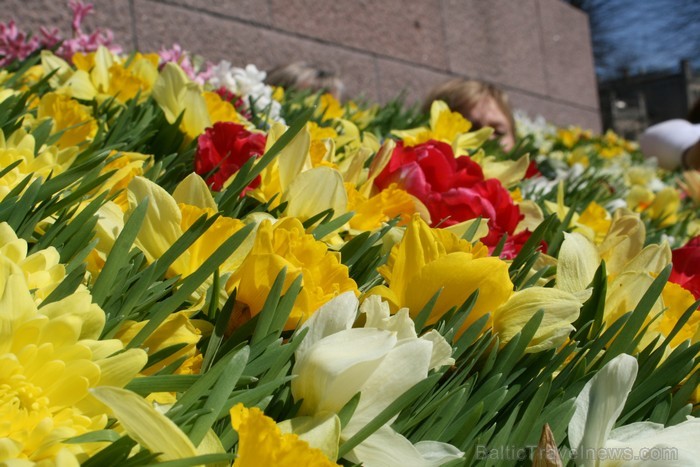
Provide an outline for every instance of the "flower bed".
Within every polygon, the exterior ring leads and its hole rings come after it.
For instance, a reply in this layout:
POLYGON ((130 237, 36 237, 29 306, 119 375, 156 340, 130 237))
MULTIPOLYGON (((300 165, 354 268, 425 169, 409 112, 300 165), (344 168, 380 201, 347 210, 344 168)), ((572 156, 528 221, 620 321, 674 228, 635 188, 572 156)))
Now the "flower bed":
POLYGON ((0 343, 0 462, 9 464, 166 465, 458 465, 484 462, 567 463, 674 461, 684 464, 697 459, 700 329, 698 271, 697 175, 662 172, 641 156, 635 144, 610 132, 600 136, 575 128, 561 129, 519 114, 520 140, 514 151, 504 154, 487 129, 473 131, 469 122, 436 100, 428 117, 395 101, 383 106, 338 101, 329 94, 287 91, 264 84, 264 73, 223 62, 202 67, 179 47, 156 54, 121 54, 106 31, 86 36, 79 26, 90 8, 74 2, 74 38, 61 42, 56 30, 34 40, 7 23, 0 32, 0 343))

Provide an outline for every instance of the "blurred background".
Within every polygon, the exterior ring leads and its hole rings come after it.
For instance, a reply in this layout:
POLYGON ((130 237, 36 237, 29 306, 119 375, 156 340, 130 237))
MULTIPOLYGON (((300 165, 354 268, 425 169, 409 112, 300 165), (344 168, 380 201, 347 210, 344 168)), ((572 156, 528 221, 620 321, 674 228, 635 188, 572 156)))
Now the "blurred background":
MULTIPOLYGON (((386 102, 404 91, 408 102, 420 102, 432 87, 454 77, 479 79, 498 85, 508 93, 514 107, 545 118, 558 125, 575 125, 599 131, 610 128, 631 139, 651 123, 686 115, 689 105, 700 96, 700 2, 691 0, 384 0, 380 1, 358 0, 331 1, 307 0, 94 0, 95 13, 86 20, 87 27, 108 27, 115 31, 115 41, 128 50, 154 51, 179 43, 183 48, 213 61, 227 60, 237 67, 251 63, 264 70, 302 59, 339 73, 350 97, 386 102)), ((3 22, 13 18, 23 30, 38 31, 40 26, 52 25, 69 32, 71 12, 63 0, 3 0, 3 22)))
POLYGON ((570 4, 588 14, 598 85, 602 122, 605 129, 610 128, 627 138, 634 138, 648 126, 668 119, 685 117, 695 101, 700 98, 700 2, 696 0, 665 0, 645 1, 623 0, 569 0, 570 4))

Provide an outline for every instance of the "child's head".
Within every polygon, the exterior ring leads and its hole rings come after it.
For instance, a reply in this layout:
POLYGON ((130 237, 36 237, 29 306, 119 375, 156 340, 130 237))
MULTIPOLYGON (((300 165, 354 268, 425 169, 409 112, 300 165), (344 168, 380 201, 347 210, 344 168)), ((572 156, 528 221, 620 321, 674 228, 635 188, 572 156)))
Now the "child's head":
POLYGON ((509 151, 515 146, 515 123, 512 111, 507 97, 503 91, 490 84, 474 80, 454 79, 434 88, 428 96, 423 107, 427 112, 434 100, 443 100, 452 111, 460 113, 472 123, 475 130, 486 126, 494 128, 494 138, 500 138, 500 142, 504 150, 509 151))

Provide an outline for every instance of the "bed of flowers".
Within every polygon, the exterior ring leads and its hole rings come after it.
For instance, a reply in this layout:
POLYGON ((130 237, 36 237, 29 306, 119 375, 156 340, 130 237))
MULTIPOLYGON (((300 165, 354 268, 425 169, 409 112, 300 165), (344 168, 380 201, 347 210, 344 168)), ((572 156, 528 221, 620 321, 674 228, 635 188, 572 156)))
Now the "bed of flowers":
POLYGON ((488 128, 472 132, 471 124, 437 100, 427 116, 396 101, 381 106, 352 101, 342 104, 328 94, 286 91, 267 86, 258 68, 202 63, 178 47, 156 53, 122 53, 107 30, 84 34, 80 25, 91 7, 71 2, 75 17, 70 39, 51 28, 29 37, 12 22, 0 26, 0 462, 6 465, 292 465, 582 465, 698 463, 700 355, 700 250, 698 210, 700 179, 697 173, 664 173, 643 160, 635 145, 610 132, 600 136, 575 128, 562 129, 519 114, 520 144, 504 155, 488 128))

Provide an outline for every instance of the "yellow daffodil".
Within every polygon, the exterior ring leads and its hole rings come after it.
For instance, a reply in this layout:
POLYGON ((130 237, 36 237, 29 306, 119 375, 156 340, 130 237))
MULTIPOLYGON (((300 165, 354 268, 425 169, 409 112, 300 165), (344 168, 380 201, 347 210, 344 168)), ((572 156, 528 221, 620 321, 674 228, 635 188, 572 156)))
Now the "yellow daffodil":
POLYGON ((143 99, 148 96, 158 75, 158 54, 146 54, 136 53, 126 61, 112 53, 105 46, 99 46, 95 52, 85 53, 79 52, 73 55, 72 60, 76 69, 74 70, 66 62, 49 51, 42 51, 42 66, 45 74, 55 71, 50 83, 58 92, 82 100, 91 100, 95 98, 100 102, 112 97, 123 103, 139 95, 143 99))
POLYGON ((429 127, 421 127, 410 130, 395 131, 391 133, 402 139, 407 146, 414 146, 433 139, 447 143, 452 145, 455 156, 466 155, 468 150, 477 148, 490 138, 494 130, 488 126, 470 133, 472 124, 459 113, 451 111, 444 101, 434 101, 431 106, 429 127))
MULTIPOLYGON (((149 204, 146 217, 137 236, 135 243, 144 253, 149 261, 154 261, 163 255, 172 244, 202 215, 212 216, 216 211, 216 205, 204 181, 195 174, 190 174, 176 189, 172 196, 156 184, 142 177, 134 177, 128 188, 129 210, 126 217, 143 199, 148 198, 149 204)), ((222 216, 179 257, 171 266, 168 273, 171 278, 177 275, 185 277, 192 273, 225 241, 244 226, 243 221, 222 216)), ((246 254, 245 247, 238 250, 221 264, 221 274, 235 270, 241 263, 246 254)))
POLYGON ((601 243, 605 237, 610 227, 611 221, 611 216, 604 207, 593 201, 592 200, 580 215, 576 223, 575 231, 579 232, 584 235, 590 240, 597 244, 601 243))
POLYGON ((251 124, 237 112, 233 104, 221 98, 221 96, 214 92, 207 91, 202 94, 211 120, 212 125, 218 122, 232 122, 244 124, 248 127, 251 124))
POLYGON ((571 166, 578 164, 585 168, 589 167, 590 161, 587 153, 584 148, 576 148, 568 153, 567 160, 568 164, 571 166))
POLYGON ((582 130, 580 127, 570 127, 567 129, 557 129, 557 135, 559 139, 563 145, 570 149, 574 147, 581 139, 586 140, 591 138, 592 136, 591 132, 582 130))
POLYGON ((471 312, 467 318, 463 330, 482 316, 493 311, 508 300, 514 289, 509 277, 507 264, 499 258, 489 257, 486 247, 479 243, 473 245, 444 230, 432 229, 417 215, 409 223, 402 241, 393 248, 388 262, 378 270, 390 285, 374 287, 369 293, 384 296, 395 310, 406 306, 415 317, 435 293, 443 289, 426 324, 434 323, 451 308, 460 305, 475 291, 479 288, 479 295, 471 312))
POLYGON ((479 243, 473 245, 444 229, 432 229, 418 216, 414 216, 407 228, 403 240, 393 247, 388 262, 378 270, 390 285, 372 288, 368 293, 384 296, 394 308, 407 307, 413 316, 418 314, 435 293, 441 291, 426 324, 434 323, 451 308, 460 306, 474 291, 479 290, 478 298, 458 333, 459 334, 484 315, 490 313, 489 326, 499 333, 502 343, 508 342, 522 327, 533 314, 540 309, 544 310, 543 322, 528 347, 528 351, 534 352, 560 345, 573 328, 571 324, 578 316, 579 309, 582 303, 581 298, 568 291, 542 287, 534 287, 513 293, 513 285, 509 276, 507 263, 496 257, 490 257, 485 246, 479 243))
POLYGON ((286 329, 293 329, 301 322, 306 321, 317 308, 342 292, 351 291, 357 293, 357 284, 348 276, 348 268, 339 261, 338 256, 329 251, 327 246, 322 242, 315 240, 312 235, 306 233, 300 221, 295 218, 284 218, 273 224, 266 220, 260 223, 252 249, 241 265, 231 277, 226 286, 230 294, 235 287, 237 291, 236 299, 246 307, 242 314, 248 317, 255 316, 262 308, 274 281, 281 270, 286 267, 285 291, 297 277, 301 274, 303 288, 297 297, 287 323, 286 329))
POLYGON ((679 220, 677 215, 681 204, 680 195, 678 191, 674 188, 669 186, 656 193, 651 203, 645 211, 651 219, 659 220, 662 227, 666 227, 674 225, 679 220))
POLYGON ((3 369, 0 375, 0 437, 3 441, 0 451, 0 463, 11 464, 26 462, 63 462, 76 464, 105 445, 100 443, 63 443, 66 439, 107 427, 107 414, 104 407, 90 395, 89 389, 99 386, 125 386, 141 369, 147 361, 146 353, 138 349, 123 350, 123 344, 117 340, 98 340, 105 322, 104 312, 91 301, 90 294, 84 289, 37 309, 21 268, 0 253, 0 364, 3 369))
MULTIPOLYGON (((669 335, 677 323, 679 319, 694 303, 695 299, 692 293, 675 283, 669 282, 664 286, 662 293, 663 302, 666 309, 661 317, 652 325, 651 332, 655 331, 665 337, 669 335)), ((670 342, 670 347, 674 348, 681 343, 688 340, 693 344, 700 340, 700 313, 695 312, 678 333, 670 342)))
POLYGON ((324 93, 319 98, 318 108, 315 114, 320 117, 325 121, 344 117, 344 112, 341 104, 331 93, 324 93))
POLYGON ((65 171, 71 165, 78 153, 78 147, 70 147, 63 149, 53 146, 42 146, 35 156, 36 143, 34 137, 22 129, 18 129, 7 138, 0 130, 0 166, 5 168, 20 160, 20 163, 0 178, 0 200, 27 176, 31 175, 33 179, 40 177, 46 180, 51 173, 55 176, 65 171))
MULTIPOLYGON (((211 333, 212 326, 208 321, 200 320, 191 320, 184 311, 170 315, 148 337, 141 346, 151 355, 170 346, 185 344, 184 346, 158 363, 146 369, 142 374, 149 375, 155 373, 174 362, 184 357, 189 358, 194 356, 196 352, 196 346, 202 336, 211 333)), ((119 339, 126 345, 148 324, 148 320, 142 321, 128 321, 124 322, 115 335, 119 339)))
MULTIPOLYGON (((346 183, 346 190, 349 195, 349 209, 355 213, 349 224, 351 229, 362 231, 372 230, 380 227, 383 223, 400 216, 399 225, 405 225, 412 214, 418 210, 421 203, 407 192, 399 188, 396 184, 392 184, 372 197, 368 198, 359 193, 352 185, 346 183)), ((429 220, 429 215, 425 208, 426 214, 429 220)))
POLYGON ((295 434, 283 434, 272 419, 264 415, 262 411, 256 407, 248 408, 239 403, 230 409, 231 422, 239 437, 237 456, 234 462, 234 467, 246 467, 271 466, 287 467, 308 466, 320 467, 337 465, 323 454, 321 450, 310 447, 308 443, 295 434))
POLYGON ((145 170, 149 168, 153 162, 153 156, 132 152, 122 152, 112 151, 111 156, 114 158, 106 164, 100 173, 103 174, 110 172, 114 172, 99 188, 94 191, 97 193, 106 191, 111 195, 116 195, 113 201, 126 213, 128 207, 127 188, 132 179, 136 176, 142 176, 145 170))
POLYGON ((313 166, 315 167, 325 163, 331 166, 336 165, 331 162, 335 149, 334 139, 339 134, 331 127, 322 127, 314 122, 308 122, 307 127, 309 131, 310 139, 309 155, 313 166))
POLYGON ((72 146, 84 146, 92 141, 97 132, 97 124, 90 111, 89 107, 80 104, 66 95, 51 92, 44 95, 41 99, 38 108, 38 119, 51 118, 53 122, 53 134, 63 132, 55 145, 62 149, 72 146))
MULTIPOLYGON (((419 338, 406 308, 391 316, 388 305, 375 296, 369 297, 359 310, 366 318, 364 328, 351 328, 357 316, 358 300, 352 293, 345 293, 323 306, 303 326, 308 332, 295 353, 296 363, 293 369, 292 394, 296 400, 303 400, 299 413, 305 422, 316 427, 317 436, 310 441, 311 446, 328 448, 352 437, 408 389, 427 377, 430 370, 455 363, 451 357, 452 349, 442 336, 434 330, 419 338), (361 394, 359 402, 350 420, 341 430, 336 415, 357 392, 361 394)), ((345 456, 350 460, 369 467, 396 464, 416 466, 437 466, 462 456, 461 452, 449 444, 433 442, 412 443, 391 428, 392 419, 378 429, 345 456)))

